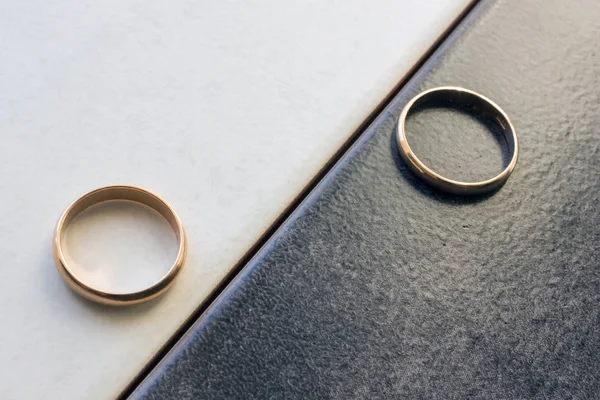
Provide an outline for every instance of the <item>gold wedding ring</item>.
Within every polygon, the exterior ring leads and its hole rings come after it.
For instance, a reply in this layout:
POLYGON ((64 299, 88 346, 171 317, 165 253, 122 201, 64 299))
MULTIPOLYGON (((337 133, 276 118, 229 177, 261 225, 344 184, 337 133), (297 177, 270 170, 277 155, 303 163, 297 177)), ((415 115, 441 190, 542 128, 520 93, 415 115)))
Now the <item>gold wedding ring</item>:
POLYGON ((501 108, 489 99, 475 92, 459 87, 439 87, 422 92, 411 100, 404 108, 399 118, 397 129, 397 139, 401 156, 410 169, 421 179, 432 186, 447 192, 462 195, 471 195, 482 194, 496 189, 504 184, 516 166, 518 155, 518 142, 515 130, 508 117, 501 108), (488 117, 499 125, 508 144, 509 150, 512 154, 510 162, 500 174, 488 180, 477 182, 462 182, 446 178, 438 174, 422 163, 409 146, 405 130, 405 121, 411 108, 430 102, 440 102, 440 101, 469 107, 484 117, 488 117))
POLYGON ((107 305, 129 305, 148 301, 162 294, 171 286, 184 264, 187 251, 186 237, 181 220, 171 206, 159 196, 147 190, 132 186, 108 186, 91 191, 83 195, 70 204, 61 216, 55 230, 53 242, 53 252, 56 265, 61 275, 70 287, 78 294, 90 300, 107 305), (157 211, 169 222, 176 235, 179 247, 176 260, 166 274, 157 282, 142 290, 130 292, 111 292, 100 289, 82 281, 67 263, 64 254, 63 234, 67 227, 77 215, 86 209, 96 204, 112 200, 126 200, 136 202, 147 206, 157 211))

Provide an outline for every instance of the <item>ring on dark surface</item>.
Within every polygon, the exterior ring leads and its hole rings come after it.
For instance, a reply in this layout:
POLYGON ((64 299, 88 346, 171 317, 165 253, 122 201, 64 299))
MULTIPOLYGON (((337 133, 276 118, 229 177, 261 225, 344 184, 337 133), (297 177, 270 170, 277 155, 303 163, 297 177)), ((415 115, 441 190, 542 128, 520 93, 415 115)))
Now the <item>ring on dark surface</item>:
POLYGON ((78 294, 90 300, 107 305, 129 305, 148 301, 162 294, 171 286, 184 264, 187 252, 187 246, 185 232, 180 218, 169 204, 159 196, 145 189, 133 186, 107 186, 88 192, 71 203, 61 216, 56 226, 53 243, 53 252, 56 265, 61 275, 70 287, 78 294), (162 215, 169 223, 176 235, 179 246, 177 257, 168 272, 159 280, 150 286, 139 291, 125 292, 111 292, 103 290, 86 283, 77 276, 68 264, 64 254, 63 233, 74 218, 89 207, 111 200, 126 200, 136 202, 148 206, 162 215))
POLYGON ((397 128, 397 138, 400 155, 411 171, 428 184, 444 191, 461 195, 471 195, 482 194, 496 189, 504 184, 516 166, 518 155, 518 142, 516 132, 508 117, 501 108, 489 99, 475 92, 459 87, 439 87, 424 91, 413 98, 402 110, 397 128), (484 117, 489 117, 499 125, 508 144, 509 150, 512 154, 510 161, 501 173, 490 179, 478 182, 462 182, 446 178, 436 173, 421 162, 411 149, 408 143, 405 130, 405 124, 408 113, 414 107, 432 101, 450 101, 459 105, 471 106, 484 117))

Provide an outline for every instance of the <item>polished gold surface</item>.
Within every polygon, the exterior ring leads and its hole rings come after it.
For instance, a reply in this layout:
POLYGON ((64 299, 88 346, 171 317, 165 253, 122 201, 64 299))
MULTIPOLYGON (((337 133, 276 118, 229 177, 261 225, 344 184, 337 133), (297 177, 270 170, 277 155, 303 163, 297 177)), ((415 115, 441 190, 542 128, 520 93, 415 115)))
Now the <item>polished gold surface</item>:
POLYGON ((489 99, 475 92, 460 87, 439 87, 422 92, 411 100, 404 108, 399 118, 397 129, 397 138, 399 150, 402 158, 411 170, 421 179, 432 186, 447 192, 462 195, 471 195, 482 194, 496 189, 504 184, 516 166, 518 155, 518 142, 516 132, 508 117, 501 108, 489 99), (491 118, 500 126, 508 144, 509 150, 512 154, 510 162, 500 174, 488 180, 477 182, 462 182, 446 178, 438 174, 423 164, 410 148, 406 135, 405 126, 407 115, 413 107, 429 102, 439 102, 439 101, 452 103, 458 105, 470 106, 483 116, 491 118))
POLYGON ((71 203, 61 216, 55 230, 53 242, 53 252, 56 265, 62 277, 75 292, 88 299, 99 303, 111 305, 130 305, 150 300, 164 293, 171 285, 184 264, 187 251, 186 237, 181 220, 169 204, 159 196, 147 190, 132 186, 107 186, 87 193, 71 203), (151 286, 139 291, 131 292, 109 292, 95 287, 82 281, 68 265, 64 255, 64 249, 63 236, 66 229, 73 219, 84 210, 96 204, 111 200, 128 200, 148 206, 161 214, 170 224, 176 235, 179 246, 177 257, 169 271, 158 281, 151 286))

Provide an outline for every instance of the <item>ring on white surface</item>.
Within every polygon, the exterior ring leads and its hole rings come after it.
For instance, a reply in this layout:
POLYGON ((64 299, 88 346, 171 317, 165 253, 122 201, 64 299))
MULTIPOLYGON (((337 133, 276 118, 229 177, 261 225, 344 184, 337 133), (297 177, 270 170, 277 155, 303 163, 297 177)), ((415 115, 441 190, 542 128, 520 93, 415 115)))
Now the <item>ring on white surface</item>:
POLYGON ((53 253, 56 266, 61 275, 67 283, 76 293, 88 299, 99 303, 111 305, 129 305, 148 301, 164 293, 173 283, 175 278, 182 268, 187 254, 187 245, 185 232, 180 218, 169 204, 159 196, 145 189, 132 186, 107 186, 88 192, 71 203, 61 216, 56 226, 53 242, 53 253), (179 247, 176 260, 166 274, 152 285, 139 291, 125 292, 112 292, 100 289, 81 280, 69 266, 64 255, 63 233, 75 217, 83 211, 92 206, 109 200, 128 200, 148 206, 162 215, 170 224, 176 235, 179 247))

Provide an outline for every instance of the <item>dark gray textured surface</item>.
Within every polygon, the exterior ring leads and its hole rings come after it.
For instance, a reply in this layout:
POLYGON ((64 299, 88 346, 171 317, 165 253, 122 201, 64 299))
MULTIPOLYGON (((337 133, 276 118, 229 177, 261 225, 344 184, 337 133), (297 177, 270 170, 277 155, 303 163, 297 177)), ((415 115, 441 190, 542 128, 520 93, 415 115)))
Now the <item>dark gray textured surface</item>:
MULTIPOLYGON (((477 9, 454 37, 375 122, 355 147, 233 283, 133 395, 137 399, 355 399, 406 398, 443 399, 600 398, 600 145, 600 4, 595 0, 565 1, 532 0, 499 2, 477 9), (468 199, 441 194, 421 184, 400 161, 392 138, 398 113, 411 96, 421 89, 450 84, 467 87, 487 95, 503 107, 513 121, 520 138, 521 158, 506 186, 491 196, 468 199)), ((437 165, 448 174, 465 178, 501 170, 502 152, 491 135, 470 120, 447 111, 433 110, 414 117, 411 137, 424 159, 448 161, 437 165), (437 135, 454 134, 464 149, 437 135), (433 132, 423 128, 432 124, 447 130, 433 132)))

